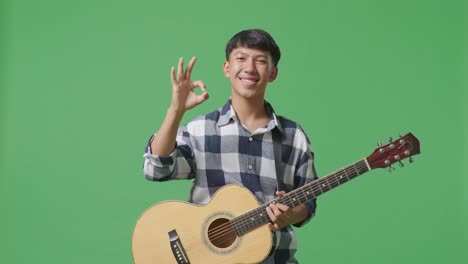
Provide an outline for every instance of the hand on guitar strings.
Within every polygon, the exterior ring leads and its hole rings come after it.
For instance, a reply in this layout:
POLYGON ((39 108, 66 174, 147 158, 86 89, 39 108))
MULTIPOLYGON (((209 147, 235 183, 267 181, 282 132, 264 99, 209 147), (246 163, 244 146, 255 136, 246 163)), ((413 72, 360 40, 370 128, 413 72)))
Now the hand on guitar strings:
MULTIPOLYGON (((288 206, 282 204, 276 203, 270 203, 269 207, 265 208, 269 216, 271 221, 268 224, 271 230, 275 232, 293 223, 294 216, 293 218, 294 211, 288 206)), ((281 191, 275 193, 278 197, 282 197, 287 192, 281 191)))

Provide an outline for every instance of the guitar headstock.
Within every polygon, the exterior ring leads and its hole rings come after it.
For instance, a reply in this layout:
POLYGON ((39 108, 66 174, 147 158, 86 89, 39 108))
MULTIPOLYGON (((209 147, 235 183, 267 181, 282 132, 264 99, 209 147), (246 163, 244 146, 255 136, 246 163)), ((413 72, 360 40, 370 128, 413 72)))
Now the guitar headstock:
POLYGON ((390 137, 389 141, 391 142, 383 146, 382 143, 377 144, 380 146, 371 154, 367 157, 367 161, 369 165, 372 169, 389 167, 390 172, 394 170, 394 169, 391 165, 398 162, 402 168, 404 163, 400 162, 408 157, 411 164, 413 160, 411 156, 416 155, 420 153, 420 145, 419 141, 411 132, 405 135, 394 141, 390 137))

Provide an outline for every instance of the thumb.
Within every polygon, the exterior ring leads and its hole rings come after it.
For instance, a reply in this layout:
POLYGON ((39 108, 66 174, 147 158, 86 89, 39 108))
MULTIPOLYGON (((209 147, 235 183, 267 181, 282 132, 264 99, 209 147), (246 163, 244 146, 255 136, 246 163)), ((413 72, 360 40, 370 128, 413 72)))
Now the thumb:
POLYGON ((201 94, 196 96, 195 100, 197 104, 201 104, 202 103, 208 99, 209 99, 209 94, 205 91, 201 94))
POLYGON ((280 197, 284 196, 286 193, 285 191, 276 191, 276 195, 280 197))
POLYGON ((205 101, 209 98, 209 95, 206 89, 206 86, 204 82, 199 80, 197 81, 192 82, 193 87, 200 87, 200 88, 202 92, 201 94, 196 96, 196 102, 199 104, 205 101))

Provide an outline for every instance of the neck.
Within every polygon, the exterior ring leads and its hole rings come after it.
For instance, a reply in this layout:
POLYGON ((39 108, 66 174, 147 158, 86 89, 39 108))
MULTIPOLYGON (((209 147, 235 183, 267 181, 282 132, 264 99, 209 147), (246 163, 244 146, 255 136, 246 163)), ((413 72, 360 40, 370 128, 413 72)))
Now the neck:
POLYGON ((247 119, 250 118, 254 118, 258 117, 265 116, 267 115, 264 107, 264 99, 259 100, 259 99, 254 100, 250 100, 242 98, 237 98, 233 96, 231 100, 232 105, 238 116, 241 120, 245 118, 247 119))
POLYGON ((232 107, 236 113, 237 117, 242 124, 247 127, 250 132, 254 132, 257 128, 264 127, 268 123, 269 119, 267 112, 265 110, 265 101, 263 98, 259 99, 253 99, 251 100, 243 98, 240 98, 233 96, 231 100, 232 107))
POLYGON ((256 130, 257 128, 265 126, 268 122, 269 118, 265 109, 264 104, 265 103, 263 98, 260 99, 250 100, 242 98, 237 98, 233 96, 231 99, 231 103, 234 110, 239 120, 252 132, 256 130))

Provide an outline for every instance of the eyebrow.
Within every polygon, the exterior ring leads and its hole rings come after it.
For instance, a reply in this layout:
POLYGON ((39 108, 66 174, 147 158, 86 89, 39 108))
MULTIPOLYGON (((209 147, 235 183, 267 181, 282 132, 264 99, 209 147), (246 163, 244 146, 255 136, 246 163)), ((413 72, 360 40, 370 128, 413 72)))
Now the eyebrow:
MULTIPOLYGON (((238 51, 233 55, 238 55, 251 56, 251 55, 242 51, 238 51)), ((257 58, 259 57, 268 58, 268 56, 264 54, 260 54, 258 55, 252 56, 257 58)))

